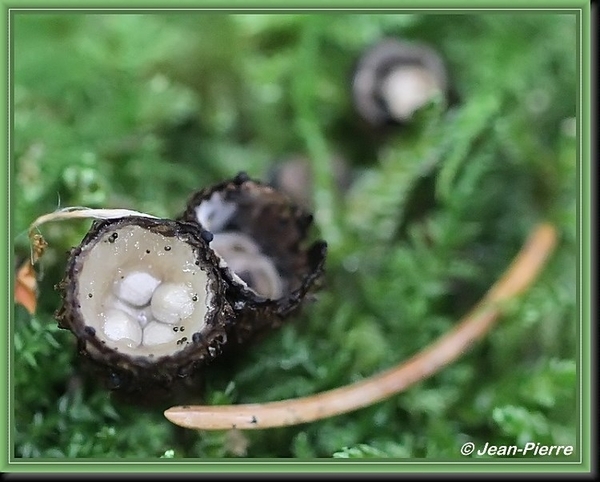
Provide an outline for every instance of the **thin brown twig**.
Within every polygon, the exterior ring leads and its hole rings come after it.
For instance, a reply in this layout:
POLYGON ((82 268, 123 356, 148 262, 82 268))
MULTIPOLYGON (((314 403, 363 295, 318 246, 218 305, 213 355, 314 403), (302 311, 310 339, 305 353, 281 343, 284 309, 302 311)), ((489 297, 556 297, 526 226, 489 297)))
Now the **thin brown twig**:
POLYGON ((534 229, 519 253, 502 276, 490 289, 481 301, 462 319, 456 327, 407 361, 386 371, 356 383, 306 397, 266 403, 222 406, 174 406, 164 412, 165 417, 173 423, 186 428, 207 430, 236 429, 259 429, 286 426, 310 422, 356 410, 383 400, 432 375, 464 353, 470 345, 489 331, 500 313, 503 303, 526 290, 535 279, 556 245, 556 230, 551 224, 541 224, 534 229))

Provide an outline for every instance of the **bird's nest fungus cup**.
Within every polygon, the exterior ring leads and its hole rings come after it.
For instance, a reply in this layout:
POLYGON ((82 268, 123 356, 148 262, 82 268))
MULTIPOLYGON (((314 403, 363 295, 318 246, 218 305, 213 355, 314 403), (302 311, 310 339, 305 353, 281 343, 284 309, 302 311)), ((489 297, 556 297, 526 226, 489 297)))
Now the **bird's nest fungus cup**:
POLYGON ((441 97, 443 104, 447 102, 450 93, 448 75, 444 60, 438 52, 426 44, 393 38, 386 38, 365 50, 358 60, 353 74, 352 87, 352 95, 355 108, 364 120, 374 127, 380 127, 387 124, 405 125, 410 123, 415 113, 435 97, 441 97))
POLYGON ((297 310, 322 273, 327 247, 321 240, 307 245, 312 216, 290 202, 287 197, 268 186, 240 174, 235 178, 202 190, 192 196, 184 213, 176 220, 131 216, 95 221, 81 243, 70 251, 65 277, 58 285, 63 302, 56 315, 60 327, 70 330, 77 338, 80 351, 119 379, 121 385, 138 390, 146 385, 169 386, 175 379, 187 377, 208 361, 217 356, 228 343, 237 344, 278 325, 297 310))
POLYGON ((57 314, 59 325, 72 331, 78 339, 80 350, 121 376, 130 375, 137 381, 171 382, 175 376, 185 376, 199 362, 215 356, 226 339, 224 326, 233 313, 224 296, 226 286, 216 266, 218 262, 206 240, 211 237, 197 226, 167 220, 132 216, 118 219, 95 222, 79 246, 71 250, 65 278, 59 285, 64 301, 57 314))
POLYGON ((232 179, 197 192, 191 198, 181 220, 197 224, 214 235, 210 245, 220 259, 219 267, 227 286, 227 299, 235 311, 234 321, 228 325, 228 331, 239 344, 270 328, 274 328, 299 308, 306 295, 315 285, 322 273, 326 254, 326 243, 320 240, 310 243, 308 237, 313 218, 310 214, 292 202, 288 197, 269 185, 249 178, 242 174, 232 179))

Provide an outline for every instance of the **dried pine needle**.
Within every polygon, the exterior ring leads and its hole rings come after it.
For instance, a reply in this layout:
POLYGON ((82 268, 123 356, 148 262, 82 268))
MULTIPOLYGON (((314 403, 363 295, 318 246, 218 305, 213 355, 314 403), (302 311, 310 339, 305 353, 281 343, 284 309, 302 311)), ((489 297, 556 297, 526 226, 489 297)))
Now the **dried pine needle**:
POLYGON ((310 422, 345 413, 379 402, 434 374, 464 353, 469 346, 488 332, 500 314, 504 303, 526 290, 535 279, 554 249, 557 235, 554 226, 542 223, 534 229, 528 239, 504 274, 490 289, 481 301, 462 319, 456 327, 407 361, 382 373, 353 384, 306 397, 274 402, 226 406, 178 406, 170 408, 163 413, 170 422, 186 428, 206 430, 239 429, 258 429, 287 426, 310 422))

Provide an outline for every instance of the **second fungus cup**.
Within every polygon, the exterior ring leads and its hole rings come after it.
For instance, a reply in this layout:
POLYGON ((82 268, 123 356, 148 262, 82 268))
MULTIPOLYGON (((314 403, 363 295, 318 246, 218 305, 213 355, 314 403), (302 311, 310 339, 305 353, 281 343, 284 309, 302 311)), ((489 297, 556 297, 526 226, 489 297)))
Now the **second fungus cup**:
POLYGON ((214 235, 209 245, 220 258, 220 269, 228 284, 227 297, 236 314, 235 323, 229 325, 228 330, 238 342, 242 342, 265 330, 279 325, 288 316, 297 310, 322 273, 326 254, 326 244, 322 240, 309 243, 308 236, 313 216, 294 203, 287 196, 266 184, 249 178, 243 173, 232 179, 199 191, 192 196, 181 219, 196 224, 214 235))

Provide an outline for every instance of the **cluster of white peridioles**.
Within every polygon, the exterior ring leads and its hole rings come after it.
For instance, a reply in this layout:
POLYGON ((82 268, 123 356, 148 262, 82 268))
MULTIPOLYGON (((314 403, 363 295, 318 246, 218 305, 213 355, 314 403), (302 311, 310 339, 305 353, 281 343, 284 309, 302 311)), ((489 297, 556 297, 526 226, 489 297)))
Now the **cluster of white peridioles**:
POLYGON ((135 270, 123 275, 115 280, 113 293, 107 303, 109 307, 104 313, 105 320, 103 327, 104 333, 110 340, 124 342, 129 348, 134 348, 140 345, 151 346, 169 342, 177 338, 179 329, 174 330, 178 324, 193 314, 198 296, 187 283, 164 282, 147 272, 135 270))

